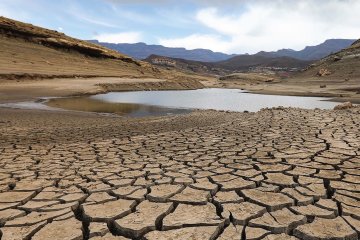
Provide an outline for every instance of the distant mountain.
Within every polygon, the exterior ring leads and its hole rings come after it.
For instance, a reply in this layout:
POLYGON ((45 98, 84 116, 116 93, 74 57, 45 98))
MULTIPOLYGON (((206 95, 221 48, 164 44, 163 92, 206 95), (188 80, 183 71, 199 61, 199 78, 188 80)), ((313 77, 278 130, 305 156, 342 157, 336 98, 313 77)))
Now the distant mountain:
POLYGON ((96 40, 89 40, 89 42, 95 43, 103 46, 117 51, 138 59, 144 59, 148 57, 153 54, 174 58, 178 58, 196 61, 209 62, 213 62, 225 60, 235 56, 235 54, 231 55, 226 54, 218 52, 214 52, 210 50, 204 49, 187 50, 184 48, 170 48, 159 45, 148 45, 144 43, 127 44, 127 43, 116 44, 103 42, 100 42, 96 40))
POLYGON ((270 57, 277 57, 282 56, 296 58, 302 60, 318 60, 327 56, 330 54, 337 52, 343 49, 348 47, 357 40, 351 39, 330 39, 318 45, 314 46, 306 46, 303 50, 297 51, 290 49, 282 49, 275 52, 265 52, 263 51, 255 54, 259 56, 270 57))
MULTIPOLYGON (((89 40, 89 42, 95 43, 128 55, 137 59, 145 59, 151 55, 157 55, 174 58, 204 62, 215 62, 227 60, 238 55, 234 54, 231 55, 204 49, 187 50, 184 48, 170 48, 159 45, 148 45, 144 43, 126 44, 128 43, 117 44, 102 42, 95 40, 89 40)), ((266 52, 262 51, 254 55, 270 58, 279 57, 289 57, 307 61, 318 60, 327 56, 332 53, 334 53, 350 46, 355 40, 349 39, 330 39, 325 41, 325 42, 315 46, 306 46, 303 50, 297 51, 290 49, 282 49, 275 52, 266 52)))

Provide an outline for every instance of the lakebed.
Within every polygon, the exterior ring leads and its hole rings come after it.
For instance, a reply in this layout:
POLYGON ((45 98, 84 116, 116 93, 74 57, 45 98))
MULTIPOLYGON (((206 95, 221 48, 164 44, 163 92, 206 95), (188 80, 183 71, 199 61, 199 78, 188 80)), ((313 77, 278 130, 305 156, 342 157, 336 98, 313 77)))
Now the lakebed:
MULTIPOLYGON (((188 235, 198 239, 240 239, 245 236, 249 239, 326 239, 333 237, 340 239, 358 239, 357 225, 360 217, 358 200, 360 168, 360 107, 343 110, 314 109, 274 107, 251 112, 202 110, 191 111, 187 114, 175 114, 163 116, 147 116, 139 118, 124 118, 114 114, 92 114, 79 109, 75 111, 36 109, 26 109, 0 108, 0 167, 0 230, 2 239, 43 239, 58 238, 99 239, 186 239, 188 235)), ((24 99, 47 108, 42 102, 35 102, 36 96, 57 96, 50 91, 36 89, 28 96, 25 88, 14 102, 21 103, 24 99)), ((98 101, 112 94, 107 95, 83 96, 75 98, 98 101)), ((194 103, 202 103, 202 89, 196 91, 194 103)), ((131 103, 125 103, 130 110, 138 103, 133 98, 131 103)), ((238 90, 229 90, 238 95, 245 94, 238 90)), ((221 101, 214 97, 212 106, 221 101)), ((54 100, 74 101, 67 98, 58 98, 54 100)), ((65 86, 68 92, 73 91, 70 86, 65 86)), ((60 97, 67 95, 57 90, 60 97)), ((250 97, 262 97, 252 93, 250 97)), ((326 100, 318 104, 330 104, 326 100)), ((153 92, 143 92, 139 95, 149 94, 153 92)))
POLYGON ((166 115, 187 113, 193 110, 211 110, 241 112, 256 112, 264 108, 288 107, 308 109, 332 109, 339 103, 331 102, 329 98, 314 97, 284 96, 257 94, 249 93, 243 90, 235 89, 208 88, 193 90, 159 91, 146 91, 114 92, 85 96, 66 97, 54 98, 45 98, 35 101, 2 104, 1 106, 6 107, 33 109, 57 110, 61 109, 77 111, 104 113, 113 113, 125 116, 133 117, 166 115))

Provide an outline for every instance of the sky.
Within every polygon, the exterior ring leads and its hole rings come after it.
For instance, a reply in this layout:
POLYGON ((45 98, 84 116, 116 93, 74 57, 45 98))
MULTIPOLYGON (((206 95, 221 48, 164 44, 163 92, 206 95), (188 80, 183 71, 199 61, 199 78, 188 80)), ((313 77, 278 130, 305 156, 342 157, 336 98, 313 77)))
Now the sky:
POLYGON ((100 41, 115 43, 129 43, 144 42, 148 44, 158 44, 170 47, 183 47, 187 49, 202 48, 232 54, 255 53, 259 51, 273 51, 285 48, 300 50, 307 46, 316 45, 330 38, 356 39, 360 38, 360 0, 212 0, 48 0, 0 0, 0 15, 58 31, 83 40, 96 39, 100 41))

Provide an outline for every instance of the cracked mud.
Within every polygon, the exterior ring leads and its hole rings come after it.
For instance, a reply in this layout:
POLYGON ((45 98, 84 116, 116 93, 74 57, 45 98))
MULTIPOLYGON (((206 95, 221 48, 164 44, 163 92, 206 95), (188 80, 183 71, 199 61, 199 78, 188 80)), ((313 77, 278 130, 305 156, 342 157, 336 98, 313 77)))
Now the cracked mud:
POLYGON ((138 119, 128 119, 91 114, 9 110, 0 110, 0 235, 2 240, 31 239, 71 239, 161 239, 165 240, 204 239, 244 240, 255 239, 281 240, 286 239, 337 239, 355 240, 360 238, 360 108, 342 111, 286 109, 265 109, 256 113, 229 113, 210 111, 200 111, 181 116, 138 119))

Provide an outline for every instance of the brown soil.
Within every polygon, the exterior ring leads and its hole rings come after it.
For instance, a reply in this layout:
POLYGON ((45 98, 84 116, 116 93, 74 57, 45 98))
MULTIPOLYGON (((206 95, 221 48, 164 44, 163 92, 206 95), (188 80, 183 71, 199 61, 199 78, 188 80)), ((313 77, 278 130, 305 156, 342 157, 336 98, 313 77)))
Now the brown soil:
POLYGON ((241 239, 245 232, 246 239, 357 239, 360 214, 358 197, 359 187, 359 134, 359 107, 348 110, 333 111, 290 109, 268 109, 253 113, 225 113, 210 111, 200 111, 189 114, 170 117, 149 117, 141 119, 128 119, 115 116, 109 117, 86 113, 34 111, 0 109, 0 167, 0 231, 3 239, 147 239, 216 239, 241 239))

